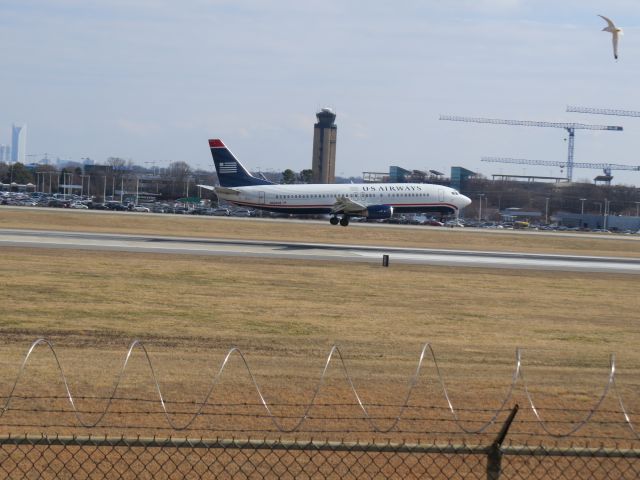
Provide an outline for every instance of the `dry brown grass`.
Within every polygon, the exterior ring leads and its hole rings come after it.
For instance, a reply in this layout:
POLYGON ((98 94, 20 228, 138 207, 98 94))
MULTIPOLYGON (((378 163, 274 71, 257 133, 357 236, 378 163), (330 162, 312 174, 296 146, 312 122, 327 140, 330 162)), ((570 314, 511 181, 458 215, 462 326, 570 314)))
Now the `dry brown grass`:
POLYGON ((592 235, 574 235, 570 237, 556 234, 524 234, 518 231, 471 231, 433 227, 385 226, 354 224, 347 228, 330 226, 327 222, 298 222, 270 220, 263 221, 241 218, 201 217, 170 215, 145 215, 133 213, 122 213, 44 209, 0 208, 0 225, 4 228, 27 228, 47 230, 81 231, 217 238, 238 238, 260 240, 304 242, 363 244, 409 247, 536 252, 640 257, 640 237, 610 235, 602 238, 592 235))
MULTIPOLYGON (((43 336, 53 340, 78 395, 106 395, 131 340, 140 338, 147 345, 170 399, 201 400, 226 351, 235 344, 245 352, 254 372, 272 401, 307 401, 332 344, 339 343, 367 402, 399 403, 423 342, 432 342, 457 405, 496 406, 508 386, 516 346, 524 347, 528 374, 544 395, 590 405, 606 380, 608 353, 617 351, 622 372, 636 372, 639 365, 636 285, 630 276, 472 269, 395 265, 387 269, 369 265, 120 253, 19 249, 4 249, 0 257, 3 299, 2 334, 2 395, 6 394, 24 351, 33 339, 43 336)), ((63 394, 50 354, 40 347, 22 390, 41 393, 50 390, 63 394)), ((225 377, 224 398, 257 398, 237 357, 225 377)), ((153 398, 153 388, 141 355, 137 352, 123 391, 153 398)), ((350 395, 336 363, 331 370, 331 386, 346 401, 350 395)), ((424 372, 425 384, 440 404, 431 362, 424 372)), ((637 386, 636 378, 623 384, 627 393, 637 386)))
MULTIPOLYGON (((104 395, 108 394, 130 341, 140 338, 148 348, 168 399, 201 401, 228 348, 240 346, 270 402, 307 402, 316 384, 331 345, 339 344, 365 402, 394 403, 401 401, 424 341, 433 344, 455 405, 480 408, 497 407, 509 384, 516 346, 523 347, 527 377, 542 406, 591 407, 606 382, 609 352, 618 353, 619 385, 630 408, 637 407, 639 345, 637 279, 630 275, 568 273, 397 265, 386 268, 365 264, 283 261, 219 257, 4 248, 0 252, 0 277, 2 295, 0 395, 7 395, 27 346, 38 336, 52 339, 76 395, 104 395)), ((73 229, 166 234, 164 222, 180 222, 169 230, 180 235, 239 236, 250 229, 257 238, 255 222, 202 219, 107 215, 59 216, 73 223, 73 229)), ((272 240, 288 231, 300 241, 321 241, 324 229, 345 236, 331 241, 343 244, 356 236, 365 243, 374 243, 366 235, 402 236, 405 244, 422 243, 439 247, 438 238, 449 238, 447 247, 472 243, 476 235, 459 231, 438 233, 390 229, 339 229, 325 225, 284 227, 282 223, 263 223, 259 230, 272 240)), ((43 346, 37 350, 17 391, 21 394, 64 394, 52 357, 43 346)), ((214 399, 225 402, 258 400, 238 357, 233 358, 214 399)), ((141 353, 135 353, 121 393, 153 399, 153 386, 141 353)), ((432 363, 427 361, 416 397, 419 404, 444 406, 432 363)), ((353 401, 337 362, 333 364, 319 402, 353 401)), ((55 228, 32 211, 20 220, 2 210, 3 227, 55 228)), ((518 245, 528 237, 513 236, 518 245)), ((282 411, 300 414, 300 408, 282 411)))

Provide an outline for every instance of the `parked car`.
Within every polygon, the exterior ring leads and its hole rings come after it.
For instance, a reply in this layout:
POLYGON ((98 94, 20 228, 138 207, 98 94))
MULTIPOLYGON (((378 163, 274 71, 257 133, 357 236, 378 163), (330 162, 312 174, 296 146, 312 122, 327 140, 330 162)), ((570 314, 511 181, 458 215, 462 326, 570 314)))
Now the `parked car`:
POLYGON ((188 213, 192 215, 210 215, 212 214, 212 210, 208 208, 202 207, 198 207, 189 211, 188 213))
POLYGON ((165 204, 156 204, 151 207, 151 211, 155 213, 170 213, 171 207, 165 204))
POLYGON ((454 227, 464 227, 464 224, 458 220, 450 220, 446 222, 445 221, 445 226, 453 228, 454 227))
POLYGON ((63 208, 67 208, 69 207, 71 202, 67 200, 67 201, 59 199, 53 198, 49 200, 48 206, 50 207, 63 208))
POLYGON ((103 210, 107 209, 107 206, 105 204, 101 203, 98 203, 92 202, 88 205, 89 209, 99 210, 103 210))
POLYGON ((217 208, 213 210, 212 215, 217 216, 228 216, 231 214, 230 213, 229 209, 225 208, 217 208))
POLYGON ((132 211, 138 212, 142 212, 149 213, 150 211, 151 210, 147 207, 139 205, 137 205, 132 207, 132 211))
POLYGON ((88 206, 82 203, 78 202, 75 202, 70 205, 70 208, 77 209, 88 209, 88 206))
POLYGON ((111 210, 120 211, 126 211, 128 210, 127 206, 124 205, 118 202, 108 202, 106 205, 107 208, 111 210))
POLYGON ((423 222, 423 225, 436 226, 444 226, 444 223, 441 222, 434 219, 428 219, 423 222))
POLYGON ((231 215, 239 217, 249 217, 254 216, 254 212, 252 210, 244 209, 235 209, 231 214, 231 215))

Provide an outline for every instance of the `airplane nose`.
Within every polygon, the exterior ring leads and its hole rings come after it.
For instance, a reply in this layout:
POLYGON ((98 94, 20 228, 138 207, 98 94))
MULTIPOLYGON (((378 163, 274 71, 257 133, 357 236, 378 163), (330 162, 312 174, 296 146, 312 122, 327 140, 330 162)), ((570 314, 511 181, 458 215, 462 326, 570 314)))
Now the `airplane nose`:
POLYGON ((462 197, 461 199, 463 204, 462 207, 463 208, 467 206, 472 203, 472 201, 469 197, 462 195, 460 196, 462 197))

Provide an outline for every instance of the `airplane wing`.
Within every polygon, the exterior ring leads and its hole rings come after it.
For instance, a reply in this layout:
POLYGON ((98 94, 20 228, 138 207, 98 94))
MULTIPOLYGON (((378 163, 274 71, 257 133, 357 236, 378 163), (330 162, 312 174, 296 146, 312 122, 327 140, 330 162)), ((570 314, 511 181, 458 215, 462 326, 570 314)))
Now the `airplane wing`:
POLYGON ((214 188, 215 192, 220 194, 227 195, 238 195, 241 193, 236 190, 232 188, 218 186, 214 188))
POLYGON ((196 186, 207 190, 214 191, 215 191, 215 187, 214 186, 206 185, 198 185, 196 186))
POLYGON ((331 213, 335 214, 340 213, 353 214, 357 214, 367 209, 365 205, 347 198, 344 196, 336 197, 336 201, 332 207, 331 213))

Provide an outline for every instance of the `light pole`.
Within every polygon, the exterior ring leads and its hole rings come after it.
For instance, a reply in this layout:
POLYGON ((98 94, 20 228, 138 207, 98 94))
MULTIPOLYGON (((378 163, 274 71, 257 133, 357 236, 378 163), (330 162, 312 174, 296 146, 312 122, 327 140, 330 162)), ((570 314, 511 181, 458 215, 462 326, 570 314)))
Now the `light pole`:
POLYGON ((607 225, 608 215, 610 204, 610 202, 605 197, 604 202, 604 211, 603 226, 604 230, 607 230, 607 225))
MULTIPOLYGON (((84 195, 84 178, 86 177, 90 177, 87 175, 80 175, 81 179, 81 197, 85 196, 84 195)), ((87 196, 89 196, 89 181, 87 181, 87 196)))
POLYGON ((548 224, 549 222, 549 218, 548 214, 549 208, 549 202, 550 198, 549 197, 545 197, 545 223, 548 224))
POLYGON ((479 202, 478 218, 478 222, 481 222, 482 216, 482 208, 483 196, 484 198, 485 194, 478 194, 479 202))
POLYGON ((107 177, 108 176, 104 175, 104 181, 103 198, 103 203, 106 203, 106 193, 107 177))
POLYGON ((588 199, 584 198, 580 198, 581 206, 580 228, 581 229, 586 228, 586 225, 584 221, 584 202, 588 199))
POLYGON ((63 176, 63 181, 65 182, 64 189, 64 199, 67 200, 67 196, 69 195, 69 191, 72 174, 68 172, 65 172, 63 176))
POLYGON ((633 203, 637 204, 636 205, 636 217, 640 217, 640 202, 637 201, 633 203))

